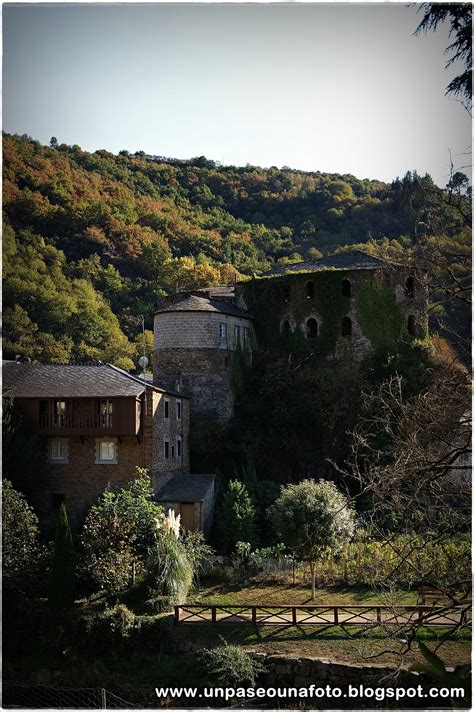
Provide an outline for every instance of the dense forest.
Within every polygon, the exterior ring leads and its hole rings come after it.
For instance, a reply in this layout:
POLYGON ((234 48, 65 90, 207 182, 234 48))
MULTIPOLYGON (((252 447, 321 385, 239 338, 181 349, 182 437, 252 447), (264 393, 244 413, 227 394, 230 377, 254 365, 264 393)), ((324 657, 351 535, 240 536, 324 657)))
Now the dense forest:
POLYGON ((296 262, 355 247, 399 261, 415 259, 430 273, 433 324, 467 337, 469 329, 468 293, 470 288, 470 189, 464 174, 454 172, 446 189, 439 189, 428 175, 422 177, 412 171, 388 184, 355 176, 272 168, 224 166, 203 157, 181 160, 122 151, 117 156, 102 149, 93 153, 52 140, 48 148, 27 136, 3 135, 4 177, 4 349, 6 357, 19 356, 45 362, 84 363, 108 361, 133 370, 141 347, 141 314, 145 316, 147 348, 151 349, 152 317, 157 297, 172 291, 214 284, 227 284, 262 272, 275 263, 296 262))

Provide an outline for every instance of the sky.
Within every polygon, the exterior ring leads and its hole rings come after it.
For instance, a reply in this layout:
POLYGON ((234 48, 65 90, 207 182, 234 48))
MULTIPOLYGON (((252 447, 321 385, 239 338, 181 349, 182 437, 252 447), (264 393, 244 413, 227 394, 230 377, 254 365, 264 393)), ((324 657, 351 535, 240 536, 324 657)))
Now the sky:
POLYGON ((446 85, 462 68, 444 69, 449 41, 446 27, 418 38, 413 35, 420 18, 415 7, 399 4, 188 4, 158 5, 41 5, 3 4, 3 130, 12 133, 26 133, 46 144, 54 135, 60 143, 77 144, 85 150, 137 151, 177 158, 203 156, 226 164, 289 167, 310 171, 340 173, 389 181, 411 170, 429 174, 443 187, 449 178, 450 152, 456 169, 469 163, 464 154, 471 144, 470 118, 461 104, 445 96, 446 85))

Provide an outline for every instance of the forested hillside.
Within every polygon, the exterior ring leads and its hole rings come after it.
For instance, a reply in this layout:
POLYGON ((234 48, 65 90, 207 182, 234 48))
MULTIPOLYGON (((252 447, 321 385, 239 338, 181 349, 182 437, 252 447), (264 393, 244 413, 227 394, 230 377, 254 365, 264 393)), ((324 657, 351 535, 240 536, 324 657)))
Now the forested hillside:
POLYGON ((123 151, 117 156, 102 150, 91 153, 52 140, 48 148, 27 137, 4 135, 4 348, 7 358, 17 354, 39 361, 80 363, 103 360, 133 369, 141 346, 139 314, 144 314, 148 331, 152 328, 152 316, 157 297, 175 290, 233 281, 263 271, 277 261, 296 262, 356 245, 369 251, 402 260, 414 257, 430 270, 435 306, 432 314, 446 319, 450 327, 466 335, 468 328, 467 298, 470 272, 469 190, 462 174, 455 173, 445 191, 435 186, 430 177, 411 173, 389 184, 353 176, 272 168, 221 166, 202 157, 185 161, 123 151))

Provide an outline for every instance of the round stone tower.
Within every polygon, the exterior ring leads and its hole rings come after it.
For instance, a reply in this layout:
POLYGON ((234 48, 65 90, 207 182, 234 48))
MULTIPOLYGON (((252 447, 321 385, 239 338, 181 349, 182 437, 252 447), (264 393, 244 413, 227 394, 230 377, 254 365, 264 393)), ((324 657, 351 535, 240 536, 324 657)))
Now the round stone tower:
POLYGON ((236 350, 240 348, 243 353, 251 353, 253 338, 252 317, 229 300, 212 298, 206 291, 174 295, 163 299, 154 317, 154 382, 185 393, 191 396, 191 415, 214 411, 220 420, 227 421, 232 415, 234 404, 232 381, 233 358, 236 350))

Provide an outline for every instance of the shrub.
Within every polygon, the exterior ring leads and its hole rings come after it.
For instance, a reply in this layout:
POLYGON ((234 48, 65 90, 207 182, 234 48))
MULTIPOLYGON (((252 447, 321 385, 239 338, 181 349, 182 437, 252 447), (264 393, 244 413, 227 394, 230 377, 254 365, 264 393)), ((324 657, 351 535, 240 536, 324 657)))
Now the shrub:
POLYGON ((39 545, 38 538, 39 533, 38 524, 38 519, 33 510, 28 504, 24 496, 13 488, 12 483, 8 480, 3 480, 2 499, 2 520, 3 524, 2 537, 2 567, 4 592, 11 591, 15 597, 29 597, 35 592, 41 580, 39 573, 39 568, 45 560, 46 554, 45 549, 39 545))
POLYGON ((255 508, 250 495, 245 485, 241 482, 237 480, 230 480, 223 495, 221 508, 218 514, 216 526, 219 541, 225 551, 230 551, 238 541, 245 541, 254 544, 255 534, 254 522, 255 516, 255 508))
POLYGON ((212 649, 204 649, 198 656, 198 663, 208 677, 211 684, 221 685, 227 687, 232 687, 244 685, 255 686, 258 675, 262 673, 265 669, 261 662, 259 661, 239 646, 225 644, 212 649))
POLYGON ((194 568, 184 545, 169 531, 161 529, 156 537, 154 546, 150 553, 147 563, 151 585, 155 587, 163 596, 167 596, 175 604, 179 604, 185 601, 191 587, 194 575, 194 568))
POLYGON ((180 540, 193 567, 194 573, 194 582, 196 585, 199 581, 199 576, 204 571, 204 561, 215 554, 214 550, 205 540, 203 532, 199 531, 188 531, 181 535, 180 540))
POLYGON ((75 566, 73 541, 66 508, 63 502, 60 509, 49 578, 48 595, 48 602, 51 608, 61 609, 70 607, 74 601, 75 587, 75 566))
POLYGON ((137 468, 138 477, 127 486, 116 493, 106 490, 96 505, 91 508, 85 520, 81 538, 83 553, 83 569, 95 586, 111 593, 116 593, 126 588, 132 582, 133 572, 140 574, 144 572, 144 565, 150 547, 154 545, 157 529, 157 524, 162 518, 162 507, 151 500, 153 493, 150 479, 146 472, 137 468))

